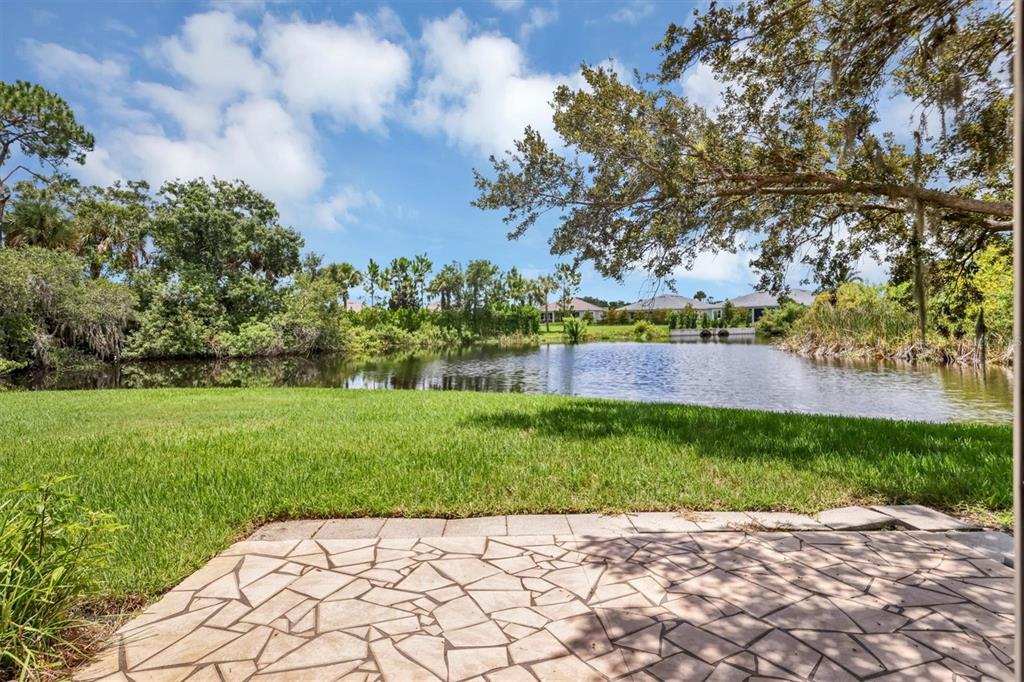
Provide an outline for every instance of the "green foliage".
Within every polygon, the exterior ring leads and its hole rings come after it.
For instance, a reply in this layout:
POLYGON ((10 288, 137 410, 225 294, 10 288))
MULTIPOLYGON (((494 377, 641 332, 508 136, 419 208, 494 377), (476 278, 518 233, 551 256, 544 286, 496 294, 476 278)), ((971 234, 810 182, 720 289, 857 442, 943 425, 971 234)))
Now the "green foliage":
POLYGON ((906 253, 911 242, 907 204, 922 201, 933 224, 929 247, 938 252, 963 255, 1011 225, 1011 108, 1012 6, 980 0, 867 0, 841 3, 751 0, 710 4, 685 25, 670 25, 661 44, 661 69, 650 78, 622 78, 609 68, 583 68, 581 87, 560 86, 553 94, 555 141, 535 130, 527 129, 510 154, 493 159, 490 177, 476 172, 477 207, 502 211, 515 239, 545 216, 560 216, 551 241, 552 253, 590 261, 600 274, 616 278, 637 267, 663 278, 692 265, 700 253, 749 247, 766 289, 779 290, 795 257, 822 281, 834 281, 842 266, 884 246, 891 255, 906 253), (723 88, 720 105, 713 112, 679 94, 678 82, 696 68, 708 68, 723 88), (879 102, 896 93, 915 104, 914 122, 880 116, 879 102), (896 141, 914 132, 921 133, 921 156, 896 141), (941 131, 923 129, 928 119, 941 121, 941 131), (836 239, 836 226, 844 227, 845 237, 836 239))
POLYGON ((588 326, 588 322, 581 318, 573 316, 568 316, 563 318, 563 332, 569 344, 575 345, 585 340, 588 326))
POLYGON ((110 515, 91 511, 71 493, 67 478, 53 478, 39 485, 24 484, 0 496, 0 676, 4 679, 27 679, 40 668, 40 664, 58 645, 73 646, 63 638, 70 627, 78 622, 74 612, 84 599, 95 595, 100 587, 99 576, 108 566, 111 539, 118 528, 110 515))
POLYGON ((79 164, 85 163, 85 154, 93 149, 95 139, 76 120, 73 112, 63 99, 38 85, 20 80, 13 83, 0 81, 0 246, 4 244, 5 210, 11 194, 8 184, 14 173, 21 169, 29 170, 22 165, 10 170, 7 165, 15 152, 28 159, 55 170, 70 160, 79 164))
POLYGON ((103 358, 116 358, 120 355, 128 326, 135 318, 136 299, 132 292, 124 285, 105 280, 91 280, 85 275, 83 262, 71 254, 34 247, 0 249, 0 356, 19 362, 29 361, 42 365, 55 364, 61 350, 89 352, 103 358))
POLYGON ((791 333, 795 324, 803 317, 807 310, 807 306, 801 305, 793 301, 785 301, 779 308, 766 310, 754 325, 758 333, 770 337, 785 337, 791 333))
POLYGON ((826 294, 819 295, 814 303, 794 325, 791 343, 816 348, 833 348, 839 350, 853 350, 890 356, 912 341, 915 325, 914 315, 899 302, 901 291, 883 286, 875 286, 858 283, 847 283, 840 286, 833 298, 826 294))
POLYGON ((654 337, 655 331, 655 326, 650 320, 640 319, 633 324, 632 331, 634 337, 638 340, 650 340, 654 337))
POLYGON ((984 320, 991 338, 990 345, 1007 347, 1012 343, 1013 333, 1013 269, 1011 245, 1007 242, 991 245, 976 255, 974 260, 978 268, 971 277, 972 284, 979 294, 979 300, 967 309, 967 318, 971 323, 976 320, 979 313, 984 312, 984 320))
POLYGON ((0 357, 0 376, 22 369, 29 364, 26 362, 20 362, 7 359, 0 357))

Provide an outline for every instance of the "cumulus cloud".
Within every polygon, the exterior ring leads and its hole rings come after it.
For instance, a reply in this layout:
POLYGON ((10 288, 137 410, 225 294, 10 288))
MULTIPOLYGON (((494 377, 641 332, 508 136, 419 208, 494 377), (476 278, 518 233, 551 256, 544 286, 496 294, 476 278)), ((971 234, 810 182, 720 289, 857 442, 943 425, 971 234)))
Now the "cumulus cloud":
POLYGON ((723 83, 715 78, 713 70, 701 61, 684 74, 680 81, 683 93, 688 100, 703 107, 710 112, 722 104, 722 95, 725 87, 723 83))
POLYGON ((270 19, 266 22, 263 32, 263 56, 273 65, 279 80, 279 86, 291 107, 306 113, 321 112, 329 113, 337 122, 351 122, 363 129, 379 129, 388 113, 393 110, 399 91, 408 84, 411 68, 411 59, 402 47, 378 36, 369 22, 362 21, 348 25, 330 23, 282 22, 270 19))
POLYGON ((286 201, 308 196, 322 185, 325 176, 320 158, 316 155, 309 135, 276 100, 264 98, 250 98, 228 107, 223 114, 223 126, 211 135, 177 138, 161 134, 125 131, 116 136, 124 150, 124 161, 143 176, 155 182, 173 178, 210 177, 241 178, 276 199, 286 201))
POLYGON ((621 23, 637 24, 642 19, 652 14, 655 8, 653 2, 646 0, 630 0, 611 14, 609 18, 614 22, 621 23))
POLYGON ((528 124, 549 138, 553 138, 552 112, 549 104, 554 90, 559 84, 578 82, 578 76, 530 71, 520 45, 510 39, 495 33, 474 33, 467 17, 459 10, 446 18, 432 21, 424 26, 422 42, 425 53, 424 76, 419 83, 416 96, 411 108, 411 125, 423 132, 443 132, 448 139, 462 148, 480 153, 499 153, 509 148, 528 124))
POLYGON ((491 4, 503 12, 512 12, 520 9, 525 5, 525 0, 491 0, 491 4))
POLYGON ((126 76, 126 68, 120 63, 112 59, 96 59, 88 55, 73 51, 55 43, 43 43, 32 40, 25 40, 22 44, 22 56, 28 61, 32 62, 40 75, 47 78, 76 80, 92 87, 107 89, 110 85, 126 76))
POLYGON ((22 52, 44 78, 64 83, 89 83, 95 107, 114 116, 100 136, 103 145, 90 154, 81 177, 101 185, 123 177, 142 177, 156 187, 167 179, 201 177, 241 178, 283 205, 300 208, 294 212, 304 216, 315 213, 318 222, 331 229, 354 219, 356 209, 379 201, 374 194, 346 188, 320 199, 329 183, 324 161, 319 151, 316 116, 328 116, 337 125, 380 130, 388 116, 397 109, 400 92, 411 82, 411 57, 393 36, 406 36, 398 16, 384 7, 372 16, 356 14, 348 24, 264 18, 259 25, 232 11, 215 10, 187 16, 179 31, 156 41, 143 52, 153 70, 147 80, 132 80, 124 59, 99 59, 53 44, 24 41, 22 52))
POLYGON ((331 230, 338 230, 346 224, 356 222, 356 212, 361 208, 369 206, 380 206, 381 202, 380 198, 372 192, 360 190, 349 185, 336 192, 328 199, 315 205, 313 211, 314 227, 331 230))
POLYGON ((527 21, 520 26, 519 33, 519 41, 525 43, 529 38, 530 34, 537 30, 541 29, 557 21, 558 17, 558 11, 554 5, 550 8, 534 7, 530 9, 527 21))
POLYGON ((188 16, 179 35, 164 38, 150 52, 150 56, 158 63, 167 67, 205 95, 228 100, 239 94, 266 93, 271 88, 272 73, 268 65, 257 59, 252 48, 258 35, 254 28, 231 13, 218 11, 188 16))

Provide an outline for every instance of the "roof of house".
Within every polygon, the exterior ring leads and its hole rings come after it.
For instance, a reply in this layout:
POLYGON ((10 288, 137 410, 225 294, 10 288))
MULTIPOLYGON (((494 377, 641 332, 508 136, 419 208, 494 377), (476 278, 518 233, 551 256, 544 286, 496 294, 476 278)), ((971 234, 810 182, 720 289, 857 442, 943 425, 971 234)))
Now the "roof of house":
POLYGON ((689 306, 694 309, 704 309, 715 307, 721 304, 712 304, 696 300, 685 296, 673 294, 666 294, 647 299, 644 299, 617 309, 623 311, 679 310, 682 310, 689 306))
MULTIPOLYGON (((731 299, 730 300, 733 306, 743 308, 755 308, 774 307, 778 306, 778 298, 767 292, 756 291, 749 294, 731 299)), ((791 289, 786 295, 791 299, 798 303, 805 305, 810 305, 814 302, 815 294, 809 291, 800 289, 791 289)))
MULTIPOLYGON (((574 297, 569 304, 569 309, 575 312, 604 312, 606 309, 579 298, 574 297)), ((545 306, 534 306, 543 312, 554 312, 562 310, 559 302, 550 302, 545 306)))
POLYGON ((347 310, 354 312, 358 312, 362 310, 366 307, 363 303, 357 301, 349 300, 346 305, 347 310))

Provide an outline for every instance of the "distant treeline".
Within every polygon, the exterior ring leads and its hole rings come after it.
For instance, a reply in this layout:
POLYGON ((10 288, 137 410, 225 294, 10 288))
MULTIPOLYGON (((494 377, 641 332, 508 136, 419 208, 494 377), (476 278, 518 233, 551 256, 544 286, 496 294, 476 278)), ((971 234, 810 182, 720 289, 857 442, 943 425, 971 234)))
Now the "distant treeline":
POLYGON ((319 254, 301 255, 304 240, 297 231, 280 223, 276 205, 243 182, 192 180, 165 183, 153 196, 144 182, 90 188, 60 175, 47 183, 19 182, 0 229, 0 371, 27 364, 46 366, 95 359, 249 356, 328 352, 374 352, 455 345, 504 336, 531 337, 538 332, 539 310, 553 294, 566 301, 574 295, 580 279, 573 267, 561 265, 553 275, 530 280, 513 268, 505 272, 488 260, 446 264, 435 273, 427 255, 397 258, 384 267, 372 260, 361 270, 348 263, 325 263, 319 254), (368 306, 353 304, 351 294, 358 286, 366 293, 368 306))

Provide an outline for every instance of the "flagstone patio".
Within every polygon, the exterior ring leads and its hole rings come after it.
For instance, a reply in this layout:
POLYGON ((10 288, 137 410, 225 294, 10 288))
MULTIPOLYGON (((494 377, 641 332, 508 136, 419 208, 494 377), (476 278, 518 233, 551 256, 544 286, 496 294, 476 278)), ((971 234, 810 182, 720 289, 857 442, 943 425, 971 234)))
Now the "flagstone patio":
MULTIPOLYGON (((1012 569, 1006 565, 1008 535, 934 530, 834 531, 818 520, 816 530, 763 531, 778 518, 728 517, 744 530, 702 531, 698 519, 658 514, 605 517, 591 515, 445 520, 363 520, 310 521, 271 525, 220 554, 119 631, 115 643, 76 679, 133 681, 410 680, 693 680, 722 681, 760 678, 838 682, 857 679, 911 680, 1012 679, 1013 594, 1012 569)), ((917 510, 922 523, 950 526, 933 515, 917 510)), ((802 519, 786 518, 797 527, 807 526, 802 519)))

